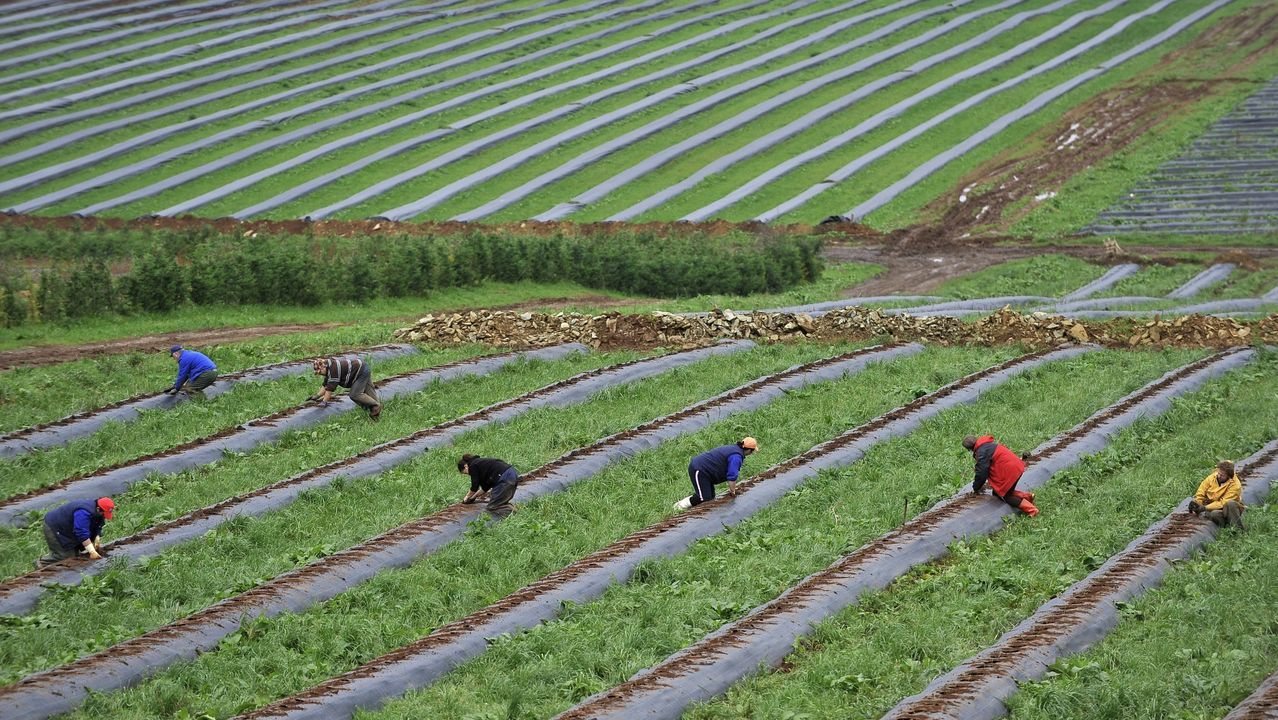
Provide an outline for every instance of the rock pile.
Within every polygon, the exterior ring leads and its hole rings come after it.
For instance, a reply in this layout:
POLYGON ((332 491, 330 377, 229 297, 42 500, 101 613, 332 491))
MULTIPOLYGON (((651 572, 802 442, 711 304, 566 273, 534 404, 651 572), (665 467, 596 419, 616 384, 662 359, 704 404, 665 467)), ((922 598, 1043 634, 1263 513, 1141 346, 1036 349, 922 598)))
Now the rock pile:
POLYGON ((574 342, 605 349, 624 347, 696 347, 724 338, 778 341, 811 338, 826 340, 862 340, 887 337, 943 344, 1020 345, 1034 348, 1049 347, 1072 342, 1091 342, 1110 347, 1226 347, 1256 342, 1278 342, 1278 314, 1250 324, 1227 318, 1192 315, 1141 322, 1124 319, 1085 322, 1042 313, 1020 314, 1006 307, 971 324, 951 317, 921 317, 883 314, 880 310, 859 307, 837 310, 816 318, 804 313, 739 313, 721 309, 697 317, 658 312, 643 314, 606 313, 601 315, 525 313, 498 311, 479 311, 425 316, 412 326, 395 331, 396 339, 439 345, 477 343, 507 347, 525 347, 574 342))

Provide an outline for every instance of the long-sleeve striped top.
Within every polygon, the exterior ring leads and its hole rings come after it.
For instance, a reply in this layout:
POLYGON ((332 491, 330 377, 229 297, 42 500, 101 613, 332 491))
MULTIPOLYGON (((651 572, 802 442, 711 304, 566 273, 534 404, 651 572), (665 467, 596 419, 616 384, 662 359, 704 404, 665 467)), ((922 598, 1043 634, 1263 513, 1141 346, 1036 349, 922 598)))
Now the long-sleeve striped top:
POLYGON ((364 363, 361 359, 352 357, 331 357, 327 359, 326 373, 324 379, 324 387, 331 391, 340 386, 350 388, 364 368, 364 363))

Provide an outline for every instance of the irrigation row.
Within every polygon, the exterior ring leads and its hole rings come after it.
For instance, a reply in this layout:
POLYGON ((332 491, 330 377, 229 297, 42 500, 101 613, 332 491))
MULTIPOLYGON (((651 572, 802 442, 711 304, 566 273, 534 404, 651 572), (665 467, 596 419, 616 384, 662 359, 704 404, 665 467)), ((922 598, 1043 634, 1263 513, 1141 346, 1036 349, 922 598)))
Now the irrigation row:
POLYGON ((485 608, 436 629, 426 637, 303 692, 243 716, 247 718, 287 717, 291 719, 349 717, 358 709, 370 709, 404 693, 429 684, 459 664, 485 651, 488 638, 522 630, 554 618, 566 603, 579 604, 599 597, 614 583, 624 582, 642 560, 681 553, 697 540, 717 534, 757 513, 824 469, 846 466, 860 459, 875 444, 913 431, 923 422, 956 405, 975 401, 982 393, 1030 369, 1052 361, 1088 352, 1089 348, 1068 348, 1022 356, 967 376, 739 483, 737 497, 712 500, 638 531, 555 572, 485 608))
MULTIPOLYGON (((109 422, 125 423, 135 421, 143 410, 171 408, 187 400, 185 395, 170 396, 162 392, 136 395, 101 407, 72 414, 57 420, 39 424, 0 435, 0 458, 9 458, 35 450, 63 445, 77 438, 92 434, 109 422)), ((211 398, 228 392, 241 383, 270 381, 311 371, 313 357, 260 366, 220 376, 217 382, 203 391, 204 398, 211 398)), ((341 354, 357 354, 379 361, 419 352, 414 346, 390 344, 366 348, 341 354)))
MULTIPOLYGON (((714 698, 762 665, 777 666, 793 649, 794 643, 819 622, 856 602, 863 592, 883 588, 914 566, 943 556, 954 539, 998 532, 1004 525, 1003 517, 1015 512, 1004 503, 963 490, 811 576, 768 603, 616 687, 593 696, 562 715, 558 720, 580 720, 584 718, 677 718, 690 703, 714 698)), ((1168 374, 1096 414, 1068 432, 1035 449, 1030 466, 1017 486, 1030 491, 1046 483, 1056 473, 1105 447, 1116 433, 1143 417, 1155 416, 1169 409, 1173 398, 1195 389, 1211 379, 1250 361, 1256 353, 1249 349, 1231 349, 1196 362, 1168 374)))
MULTIPOLYGON (((456 503, 418 520, 409 522, 355 546, 278 577, 255 588, 175 622, 66 665, 34 675, 0 689, 0 700, 13 718, 42 718, 74 708, 88 690, 103 692, 133 684, 172 663, 210 649, 248 619, 298 611, 331 598, 385 570, 404 567, 462 536, 473 520, 484 512, 481 506, 456 503)), ((783 396, 788 390, 858 372, 872 361, 921 351, 921 345, 902 345, 866 349, 761 379, 680 411, 573 451, 525 475, 520 482, 521 499, 551 494, 601 471, 604 467, 677 436, 698 430, 733 413, 758 407, 783 396)))
MULTIPOLYGON (((173 473, 219 461, 228 452, 245 452, 265 443, 271 442, 290 430, 308 427, 352 409, 354 404, 344 398, 325 406, 302 404, 154 453, 63 480, 55 484, 35 489, 0 501, 0 523, 26 526, 33 511, 42 511, 77 497, 110 495, 124 491, 133 483, 152 473, 173 473)), ((588 352, 587 347, 577 344, 566 344, 532 351, 491 355, 408 372, 386 378, 379 382, 379 395, 383 402, 402 394, 418 392, 438 381, 466 376, 485 375, 522 358, 552 360, 577 352, 588 352)))
MULTIPOLYGON (((61 29, 73 33, 78 31, 85 32, 110 26, 116 23, 141 22, 171 12, 169 8, 133 15, 129 15, 110 21, 83 22, 95 18, 154 6, 167 4, 170 0, 137 0, 136 2, 110 5, 96 10, 86 10, 48 19, 28 22, 18 22, 24 17, 18 16, 7 18, 5 24, 0 27, 0 37, 19 34, 62 24, 72 24, 72 27, 61 29)), ((188 7, 196 8, 222 4, 226 0, 208 0, 188 7)))
MULTIPOLYGON (((1188 497, 1177 508, 1093 572, 1041 608, 1002 637, 995 644, 929 684, 921 694, 905 699, 885 715, 885 720, 938 720, 942 718, 962 718, 966 720, 992 720, 1008 714, 1004 702, 1017 691, 1019 682, 1041 679, 1057 659, 1084 651, 1107 635, 1120 621, 1119 604, 1129 602, 1160 583, 1176 561, 1183 560, 1216 537, 1218 529, 1210 520, 1188 513, 1188 497)), ((1278 478, 1278 439, 1242 462, 1244 504, 1261 504, 1278 478)))
MULTIPOLYGON (((508 400, 502 401, 455 419, 372 448, 356 456, 341 459, 301 473, 259 489, 224 500, 106 545, 111 558, 136 561, 178 544, 199 537, 235 517, 256 516, 279 509, 293 502, 303 492, 331 485, 337 478, 354 479, 376 475, 451 443, 455 438, 484 426, 506 422, 539 407, 565 407, 588 400, 590 396, 606 388, 622 386, 704 359, 708 355, 747 349, 754 345, 748 341, 720 345, 708 350, 693 350, 631 361, 587 371, 508 400)), ((81 558, 71 558, 0 583, 0 615, 30 612, 41 597, 45 583, 78 584, 84 577, 104 572, 110 565, 81 558)))

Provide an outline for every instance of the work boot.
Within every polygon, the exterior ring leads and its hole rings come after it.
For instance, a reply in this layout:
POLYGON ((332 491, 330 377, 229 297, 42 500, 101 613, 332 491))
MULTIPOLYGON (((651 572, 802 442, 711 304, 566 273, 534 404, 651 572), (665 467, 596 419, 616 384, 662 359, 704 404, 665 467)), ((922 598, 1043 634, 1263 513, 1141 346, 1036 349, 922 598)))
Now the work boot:
POLYGON ((1036 517, 1039 513, 1038 509, 1029 499, 1021 498, 1019 508, 1019 510, 1032 517, 1036 517))
POLYGON ((676 510, 682 511, 690 509, 692 505, 691 501, 692 497, 688 496, 674 503, 673 508, 676 510))
POLYGON ((373 421, 377 421, 381 415, 382 409, 382 405, 378 404, 372 407, 369 412, 369 416, 373 421))
POLYGON ((1012 494, 1015 497, 1032 503, 1034 501, 1035 497, 1034 493, 1030 492, 1022 491, 1018 490, 1014 490, 1012 494))

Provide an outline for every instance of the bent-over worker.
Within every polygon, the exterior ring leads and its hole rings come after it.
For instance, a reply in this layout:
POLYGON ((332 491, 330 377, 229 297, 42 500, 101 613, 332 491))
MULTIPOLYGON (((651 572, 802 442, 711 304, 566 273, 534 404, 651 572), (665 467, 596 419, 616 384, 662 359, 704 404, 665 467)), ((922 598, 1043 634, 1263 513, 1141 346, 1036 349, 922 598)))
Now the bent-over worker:
POLYGON ((969 436, 962 441, 963 447, 972 452, 975 460, 975 466, 972 490, 973 494, 981 494, 987 481, 994 495, 1012 507, 1031 516, 1039 515, 1039 509, 1033 503, 1035 495, 1031 492, 1020 491, 1016 487, 1026 468, 1024 459, 1005 446, 996 442, 993 437, 988 435, 979 437, 969 436))
POLYGON ((729 483, 728 496, 736 496, 736 483, 744 458, 757 450, 757 440, 752 437, 746 437, 735 444, 721 446, 697 455, 691 460, 688 468, 689 478, 693 487, 693 494, 675 503, 674 508, 680 510, 688 509, 715 497, 715 485, 725 482, 729 483))
POLYGON ((519 477, 515 468, 505 461, 494 458, 484 458, 465 453, 457 463, 458 472, 469 476, 471 480, 470 490, 463 499, 463 503, 472 504, 486 495, 488 500, 485 510, 499 520, 507 517, 515 510, 511 502, 518 485, 519 477))
POLYGON ((382 408, 371 378, 371 369, 368 362, 356 357, 329 357, 315 360, 313 364, 315 374, 323 376, 323 384, 318 392, 309 399, 319 400, 326 404, 332 400, 333 394, 339 386, 349 388, 349 397, 358 405, 367 410, 371 419, 377 420, 381 413, 382 408))
POLYGON ((102 547, 101 534, 105 522, 112 518, 115 505, 111 497, 102 497, 95 500, 89 499, 71 501, 47 513, 44 518, 43 531, 50 554, 36 561, 37 568, 83 553, 92 560, 101 560, 102 547))
POLYGON ((199 352, 183 348, 179 345, 173 345, 170 349, 170 354, 178 364, 177 376, 173 386, 164 392, 171 395, 181 392, 188 394, 198 392, 202 395, 204 390, 215 382, 218 377, 217 367, 210 358, 199 352))
POLYGON ((1201 482, 1194 497, 1189 504, 1189 511, 1194 514, 1200 514, 1219 526, 1233 526, 1244 530, 1242 515, 1245 509, 1241 494, 1241 482, 1236 473, 1234 465, 1231 461, 1223 460, 1217 464, 1216 469, 1201 482))

